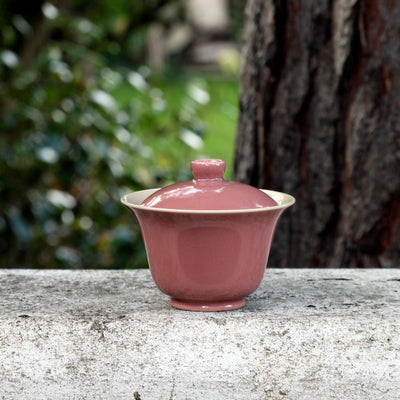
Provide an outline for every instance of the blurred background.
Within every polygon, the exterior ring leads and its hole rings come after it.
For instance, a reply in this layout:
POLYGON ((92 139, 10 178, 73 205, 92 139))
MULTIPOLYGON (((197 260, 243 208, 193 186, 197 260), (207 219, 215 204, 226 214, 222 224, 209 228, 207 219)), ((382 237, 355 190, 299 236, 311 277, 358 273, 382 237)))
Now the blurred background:
POLYGON ((61 0, 57 2, 2 0, 0 11, 0 268, 139 268, 147 266, 143 244, 137 224, 132 214, 119 203, 120 196, 128 192, 191 179, 189 163, 193 158, 223 158, 228 166, 225 178, 232 179, 234 144, 238 112, 240 55, 244 18, 244 0, 102 0, 94 2, 61 0))

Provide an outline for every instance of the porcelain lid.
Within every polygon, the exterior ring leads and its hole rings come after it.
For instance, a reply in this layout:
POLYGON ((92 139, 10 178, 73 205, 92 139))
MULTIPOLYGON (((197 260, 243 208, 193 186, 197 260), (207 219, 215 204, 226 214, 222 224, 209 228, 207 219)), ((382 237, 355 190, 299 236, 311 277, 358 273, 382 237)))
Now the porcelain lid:
POLYGON ((151 207, 169 209, 194 210, 226 210, 249 209, 269 207, 278 205, 273 199, 263 192, 251 186, 236 182, 223 180, 223 175, 225 171, 225 162, 221 160, 211 159, 203 159, 191 161, 191 169, 194 179, 191 181, 174 184, 159 190, 144 200, 141 205, 151 207))

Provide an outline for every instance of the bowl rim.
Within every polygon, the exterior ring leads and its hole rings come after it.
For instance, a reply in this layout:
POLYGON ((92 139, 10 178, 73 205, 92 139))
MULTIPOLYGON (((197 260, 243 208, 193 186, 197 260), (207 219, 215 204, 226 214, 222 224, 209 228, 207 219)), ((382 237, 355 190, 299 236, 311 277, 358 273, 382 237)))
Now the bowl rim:
POLYGON ((285 209, 295 204, 296 200, 292 195, 286 193, 263 189, 259 189, 274 199, 279 205, 274 206, 255 208, 216 210, 179 209, 151 207, 140 205, 141 200, 142 201, 156 191, 160 190, 160 188, 154 188, 152 189, 148 189, 127 193, 120 198, 121 203, 129 208, 137 210, 157 212, 167 213, 190 214, 208 214, 206 215, 215 214, 234 214, 253 213, 285 209), (138 197, 140 201, 134 202, 128 198, 134 196, 138 197))

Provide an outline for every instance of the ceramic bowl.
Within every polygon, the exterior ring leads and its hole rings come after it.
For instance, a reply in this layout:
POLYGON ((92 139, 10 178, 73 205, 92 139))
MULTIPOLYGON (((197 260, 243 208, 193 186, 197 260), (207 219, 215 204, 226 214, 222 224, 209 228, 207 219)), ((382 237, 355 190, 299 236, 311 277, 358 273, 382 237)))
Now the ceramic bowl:
MULTIPOLYGON (((290 195, 274 191, 251 188, 273 200, 273 205, 248 208, 226 209, 212 209, 217 207, 210 203, 210 209, 198 209, 195 200, 188 201, 189 206, 197 209, 183 208, 182 202, 178 204, 179 208, 165 208, 161 206, 148 205, 148 200, 158 196, 160 189, 144 190, 127 194, 121 198, 121 202, 131 210, 137 218, 143 237, 152 277, 160 290, 170 296, 170 304, 176 308, 197 311, 216 311, 237 309, 245 305, 245 297, 255 291, 260 284, 266 267, 274 232, 278 221, 284 210, 295 203, 295 199, 290 195)), ((166 190, 166 199, 172 193, 179 198, 179 183, 166 190)), ((223 191, 216 182, 208 182, 218 194, 223 191)), ((195 177, 194 181, 184 184, 185 188, 198 184, 195 177)), ((214 204, 223 204, 223 196, 214 204)), ((189 190, 193 199, 193 189, 189 190)), ((209 189, 206 194, 210 198, 209 189)))

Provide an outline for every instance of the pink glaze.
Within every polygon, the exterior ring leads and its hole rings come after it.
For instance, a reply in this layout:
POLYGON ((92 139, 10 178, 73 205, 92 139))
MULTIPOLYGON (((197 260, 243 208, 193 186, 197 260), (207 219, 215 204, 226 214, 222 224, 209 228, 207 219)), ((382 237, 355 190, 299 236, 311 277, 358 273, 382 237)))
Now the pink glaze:
POLYGON ((135 213, 142 231, 150 268, 153 278, 159 289, 171 297, 171 305, 185 310, 206 311, 230 310, 242 307, 245 303, 244 297, 255 291, 261 282, 266 266, 274 232, 279 218, 285 209, 294 203, 294 197, 283 193, 259 190, 239 183, 227 182, 222 179, 225 164, 219 160, 201 160, 192 163, 194 181, 170 186, 161 190, 156 189, 130 193, 120 200, 135 213), (207 167, 212 166, 212 171, 207 167))
POLYGON ((141 204, 148 207, 189 210, 231 210, 260 208, 278 205, 273 199, 263 192, 251 186, 231 181, 224 181, 223 174, 225 170, 225 161, 211 159, 209 160, 196 160, 191 162, 191 168, 194 178, 192 181, 184 182, 168 186, 158 191, 147 198, 141 204))

